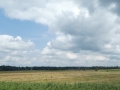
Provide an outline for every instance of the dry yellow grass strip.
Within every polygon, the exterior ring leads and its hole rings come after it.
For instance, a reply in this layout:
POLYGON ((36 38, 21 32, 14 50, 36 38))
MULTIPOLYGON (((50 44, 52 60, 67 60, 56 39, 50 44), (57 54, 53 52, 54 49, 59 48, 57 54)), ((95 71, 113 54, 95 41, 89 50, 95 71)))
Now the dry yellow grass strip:
POLYGON ((22 71, 6 72, 1 72, 0 75, 0 81, 11 82, 11 81, 15 82, 13 81, 17 82, 15 81, 24 82, 22 81, 27 82, 64 82, 68 83, 83 82, 119 82, 120 80, 120 72, 119 70, 117 71, 112 72, 114 71, 105 72, 107 71, 95 71, 89 70, 87 71, 22 71))

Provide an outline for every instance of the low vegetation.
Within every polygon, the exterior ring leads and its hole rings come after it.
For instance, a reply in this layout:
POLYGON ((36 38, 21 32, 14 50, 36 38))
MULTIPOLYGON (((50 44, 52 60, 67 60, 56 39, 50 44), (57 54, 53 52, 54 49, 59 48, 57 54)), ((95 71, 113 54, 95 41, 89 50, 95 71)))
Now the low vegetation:
POLYGON ((118 69, 112 70, 114 69, 110 70, 97 70, 99 71, 91 70, 81 71, 77 70, 55 71, 1 71, 0 74, 0 90, 120 90, 120 70, 118 69))
POLYGON ((102 83, 103 84, 84 83, 78 83, 70 84, 62 83, 64 84, 58 83, 27 83, 23 82, 23 83, 18 82, 20 83, 16 82, 6 82, 8 83, 4 82, 0 82, 0 90, 120 90, 120 86, 112 84, 102 83))

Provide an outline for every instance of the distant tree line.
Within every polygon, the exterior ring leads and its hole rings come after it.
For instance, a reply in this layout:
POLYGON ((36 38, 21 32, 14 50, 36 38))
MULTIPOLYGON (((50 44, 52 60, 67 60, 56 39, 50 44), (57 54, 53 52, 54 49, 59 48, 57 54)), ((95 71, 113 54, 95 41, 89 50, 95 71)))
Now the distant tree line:
POLYGON ((83 71, 88 70, 93 70, 98 71, 96 70, 107 69, 105 70, 112 69, 120 69, 120 67, 118 66, 111 66, 107 67, 103 66, 99 66, 85 67, 79 67, 75 66, 75 67, 70 66, 64 67, 60 67, 46 66, 35 66, 31 67, 25 66, 27 67, 22 67, 18 66, 20 67, 14 66, 9 66, 1 65, 0 67, 0 71, 14 71, 27 70, 85 70, 83 71))

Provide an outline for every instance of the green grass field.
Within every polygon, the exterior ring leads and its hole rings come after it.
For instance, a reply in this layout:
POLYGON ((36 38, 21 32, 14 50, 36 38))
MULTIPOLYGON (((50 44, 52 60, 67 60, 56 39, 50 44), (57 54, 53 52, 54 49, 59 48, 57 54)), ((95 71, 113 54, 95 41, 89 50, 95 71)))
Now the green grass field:
POLYGON ((4 72, 0 72, 0 90, 120 90, 120 70, 108 70, 108 72, 105 70, 100 70, 96 71, 92 70, 81 71, 67 70, 69 71, 20 71, 4 72))
POLYGON ((120 85, 109 84, 105 83, 76 83, 72 84, 60 83, 30 83, 20 82, 22 83, 18 82, 20 83, 16 82, 6 82, 8 83, 4 82, 0 82, 0 90, 120 90, 120 85))

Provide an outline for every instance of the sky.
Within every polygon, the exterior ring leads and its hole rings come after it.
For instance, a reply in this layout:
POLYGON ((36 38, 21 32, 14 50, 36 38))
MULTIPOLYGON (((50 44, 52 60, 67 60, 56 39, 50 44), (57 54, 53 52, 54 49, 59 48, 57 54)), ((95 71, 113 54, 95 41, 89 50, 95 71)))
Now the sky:
POLYGON ((120 0, 0 0, 0 65, 24 66, 120 66, 120 9, 120 0))

